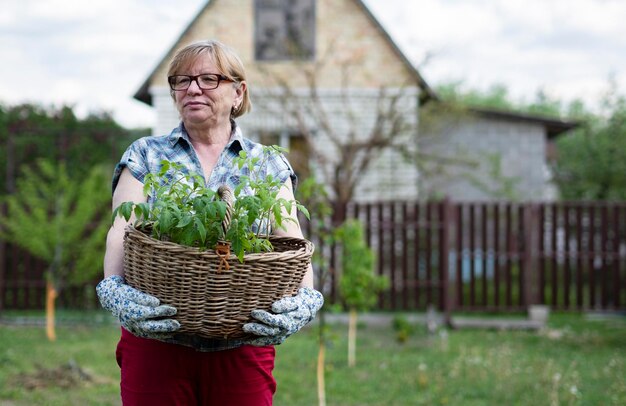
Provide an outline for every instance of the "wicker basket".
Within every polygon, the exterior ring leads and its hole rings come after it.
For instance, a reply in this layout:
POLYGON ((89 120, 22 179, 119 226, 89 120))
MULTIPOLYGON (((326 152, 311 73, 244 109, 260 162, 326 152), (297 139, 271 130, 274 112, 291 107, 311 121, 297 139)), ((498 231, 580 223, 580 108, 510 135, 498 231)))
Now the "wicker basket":
MULTIPOLYGON (((152 238, 147 231, 128 226, 126 230, 124 245, 124 259, 125 279, 129 285, 159 298, 161 303, 177 307, 176 319, 182 324, 179 332, 193 334, 209 338, 241 339, 248 336, 242 329, 242 325, 252 320, 249 313, 255 309, 269 310, 273 302, 283 297, 295 295, 310 264, 314 248, 310 241, 298 238, 269 236, 275 251, 266 253, 247 254, 242 264, 234 254, 226 258, 212 250, 202 250, 152 238), (228 260, 228 267, 224 266, 224 260, 228 260)), ((233 196, 220 187, 220 193, 230 208, 232 204, 223 196, 233 196)), ((224 228, 229 220, 227 215, 224 228)))

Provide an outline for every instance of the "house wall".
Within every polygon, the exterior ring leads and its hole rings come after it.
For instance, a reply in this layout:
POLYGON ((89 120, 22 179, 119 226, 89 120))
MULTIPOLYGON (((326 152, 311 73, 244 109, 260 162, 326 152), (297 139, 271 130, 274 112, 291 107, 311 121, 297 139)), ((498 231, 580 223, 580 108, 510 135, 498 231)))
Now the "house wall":
MULTIPOLYGON (((297 129, 296 122, 272 101, 271 92, 278 92, 274 78, 288 78, 290 87, 302 98, 311 97, 304 71, 315 71, 317 87, 333 128, 339 133, 354 130, 361 138, 370 133, 375 121, 380 87, 395 89, 402 88, 406 94, 400 104, 405 111, 407 121, 417 123, 419 90, 415 83, 415 75, 398 56, 393 47, 356 1, 318 0, 316 10, 316 46, 317 60, 313 62, 258 62, 254 60, 254 20, 253 0, 212 0, 173 48, 177 49, 199 39, 215 38, 231 46, 237 51, 246 67, 253 106, 252 112, 237 120, 247 137, 255 139, 260 131, 271 130, 277 131, 297 129), (339 88, 345 88, 350 107, 359 118, 351 123, 346 113, 345 102, 339 88)), ((396 151, 386 151, 370 163, 371 170, 356 190, 356 200, 377 200, 384 196, 388 198, 415 198, 417 193, 417 174, 413 166, 404 163, 396 151)), ((151 79, 150 91, 158 119, 152 132, 156 135, 169 133, 179 123, 179 116, 174 107, 166 80, 167 66, 175 51, 169 53, 159 65, 151 79)), ((331 162, 336 162, 338 158, 332 144, 320 133, 317 143, 331 162)), ((413 134, 398 134, 398 140, 408 144, 417 135, 413 134)))
MULTIPOLYGON (((372 201, 402 199, 413 199, 417 197, 417 184, 418 174, 414 165, 404 159, 397 149, 391 149, 371 158, 367 173, 362 177, 355 191, 354 201, 372 201)), ((363 140, 370 136, 376 124, 377 111, 381 100, 378 91, 359 89, 351 89, 346 95, 338 90, 326 90, 321 92, 322 107, 326 112, 333 131, 344 136, 354 132, 356 140, 363 140), (353 113, 355 120, 351 119, 353 113)), ((296 134, 299 128, 293 117, 288 114, 275 114, 267 111, 278 110, 276 99, 268 95, 259 95, 255 102, 259 107, 251 113, 237 120, 243 130, 253 138, 260 131, 278 131, 291 128, 296 134)), ((402 92, 397 104, 409 130, 395 135, 394 142, 405 149, 412 150, 412 146, 416 145, 418 112, 419 104, 418 99, 419 89, 392 89, 389 93, 402 92)), ((331 164, 338 166, 342 164, 337 148, 322 130, 315 133, 317 147, 331 164)), ((306 103, 309 98, 309 90, 302 89, 294 103, 306 103)), ((317 179, 324 179, 321 168, 317 168, 317 179)), ((310 120, 309 127, 316 128, 314 120, 310 120)))
MULTIPOLYGON (((390 149, 373 158, 368 171, 361 180, 355 192, 355 202, 402 199, 417 199, 417 189, 418 173, 414 165, 403 157, 397 149, 390 149)), ((322 105, 334 130, 339 134, 345 134, 354 131, 358 139, 363 139, 370 134, 374 127, 379 100, 379 93, 361 89, 350 89, 347 98, 351 110, 359 115, 353 122, 345 111, 345 96, 336 90, 324 90, 321 95, 322 105)), ((298 126, 294 118, 280 109, 275 98, 265 94, 258 94, 253 99, 254 110, 236 120, 246 137, 257 140, 259 132, 298 132, 298 126)), ((401 90, 406 93, 399 102, 406 120, 414 130, 396 135, 396 143, 410 150, 416 145, 418 112, 418 88, 401 90)), ((158 124, 155 134, 167 134, 178 124, 179 120, 168 91, 164 88, 160 96, 153 95, 153 102, 157 108, 158 124)), ((335 165, 339 164, 339 156, 335 146, 323 132, 317 132, 316 144, 327 160, 335 165)), ((309 89, 299 89, 300 103, 308 97, 309 89)), ((317 169, 317 179, 324 179, 321 168, 317 169)), ((310 127, 315 128, 314 120, 310 120, 310 127)))
POLYGON ((420 179, 420 189, 424 195, 439 196, 448 196, 453 200, 476 201, 507 199, 521 200, 540 199, 550 199, 554 197, 547 183, 548 174, 545 157, 546 133, 543 125, 490 118, 468 117, 434 137, 430 145, 424 147, 431 155, 447 157, 451 161, 457 161, 458 165, 447 165, 437 173, 420 179), (502 186, 508 181, 513 187, 512 193, 507 193, 502 186), (499 162, 493 158, 499 158, 499 162))

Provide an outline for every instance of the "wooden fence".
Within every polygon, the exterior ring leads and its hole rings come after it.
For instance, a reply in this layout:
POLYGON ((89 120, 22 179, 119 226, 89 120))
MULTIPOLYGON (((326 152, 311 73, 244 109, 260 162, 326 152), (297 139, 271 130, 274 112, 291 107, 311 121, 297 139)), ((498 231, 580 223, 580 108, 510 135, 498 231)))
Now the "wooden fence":
MULTIPOLYGON (((335 210, 350 218, 358 218, 365 224, 368 244, 377 254, 377 272, 390 278, 390 289, 379 298, 379 309, 402 310, 424 309, 430 304, 452 311, 522 311, 532 304, 546 304, 557 310, 626 310, 626 204, 569 202, 563 203, 484 203, 463 203, 444 201, 425 203, 412 202, 353 204, 335 210)), ((330 261, 330 276, 327 288, 331 302, 340 300, 336 287, 341 272, 335 247, 321 247, 330 261)))
MULTIPOLYGON (((461 203, 444 201, 355 204, 335 208, 340 218, 359 218, 365 225, 367 242, 376 253, 378 273, 389 277, 390 289, 379 296, 379 310, 422 310, 431 304, 448 311, 523 311, 531 304, 546 304, 557 310, 626 310, 626 204, 569 202, 563 203, 461 203)), ((17 248, 0 243, 0 309, 43 309, 45 289, 43 275, 46 265, 17 248)), ((324 290, 329 302, 341 302, 336 282, 340 276, 340 247, 328 246, 308 232, 309 226, 304 224, 305 234, 315 242, 317 251, 328 259, 328 277, 324 282, 324 290)), ((94 291, 94 282, 85 286, 61 291, 59 306, 81 308, 98 306, 94 291)))

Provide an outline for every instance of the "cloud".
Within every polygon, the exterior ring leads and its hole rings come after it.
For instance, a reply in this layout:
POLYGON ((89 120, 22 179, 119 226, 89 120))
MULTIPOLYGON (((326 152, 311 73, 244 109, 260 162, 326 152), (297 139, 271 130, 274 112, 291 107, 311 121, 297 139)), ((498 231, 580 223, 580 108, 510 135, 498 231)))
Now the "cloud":
POLYGON ((132 96, 166 50, 175 40, 205 1, 193 0, 174 5, 170 2, 141 0, 114 2, 102 0, 79 1, 74 0, 11 0, 4 1, 0 31, 0 60, 12 62, 0 64, 0 77, 5 78, 0 89, 0 101, 7 103, 33 102, 74 105, 78 114, 98 110, 111 111, 122 124, 130 126, 147 125, 154 121, 154 114, 149 107, 132 100, 132 96))
MULTIPOLYGON (((605 90, 608 76, 612 73, 626 94, 626 26, 622 20, 626 13, 626 1, 618 0, 384 0, 363 0, 409 58, 416 64, 422 63, 429 54, 433 56, 419 69, 431 86, 451 80, 463 80, 469 88, 486 89, 496 83, 503 83, 515 97, 530 99, 540 89, 567 99, 580 98, 593 101, 605 90)), ((152 108, 132 99, 134 93, 207 0, 190 0, 174 3, 168 0, 130 0, 113 2, 109 0, 3 0, 0 22, 0 101, 11 104, 26 101, 45 103, 66 103, 76 106, 78 112, 101 109, 114 112, 114 117, 125 126, 150 125, 155 121, 152 108)))
POLYGON ((428 53, 434 56, 420 69, 430 85, 461 80, 470 88, 486 90, 496 82, 508 87, 511 95, 519 99, 531 100, 539 89, 555 97, 570 100, 578 98, 595 104, 605 89, 609 75, 614 73, 622 92, 626 92, 626 27, 622 20, 626 13, 626 2, 618 0, 463 0, 425 0, 418 2, 391 0, 380 2, 369 0, 368 4, 405 52, 416 63, 421 62, 428 53), (407 35, 407 26, 412 28, 407 35))

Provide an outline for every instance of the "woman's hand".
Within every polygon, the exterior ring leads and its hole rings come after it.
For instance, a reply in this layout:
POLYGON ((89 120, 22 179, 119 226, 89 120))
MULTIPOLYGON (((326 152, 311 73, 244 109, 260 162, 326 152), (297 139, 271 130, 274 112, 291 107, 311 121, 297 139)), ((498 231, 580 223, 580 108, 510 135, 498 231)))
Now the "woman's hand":
POLYGON ((281 344, 286 338, 298 331, 307 324, 314 319, 317 312, 323 306, 324 300, 322 293, 312 288, 304 287, 299 289, 297 296, 283 298, 275 302, 272 306, 272 313, 262 310, 253 310, 251 314, 253 318, 257 319, 260 323, 250 323, 244 324, 243 329, 245 332, 254 334, 261 337, 247 341, 247 344, 258 346, 275 345, 281 344))
POLYGON ((111 311, 114 316, 118 318, 123 327, 136 336, 146 338, 165 338, 180 328, 180 323, 174 319, 156 320, 152 319, 176 315, 176 308, 166 305, 161 305, 158 298, 139 291, 124 283, 123 277, 115 274, 102 280, 96 287, 96 291, 103 308, 111 311))

